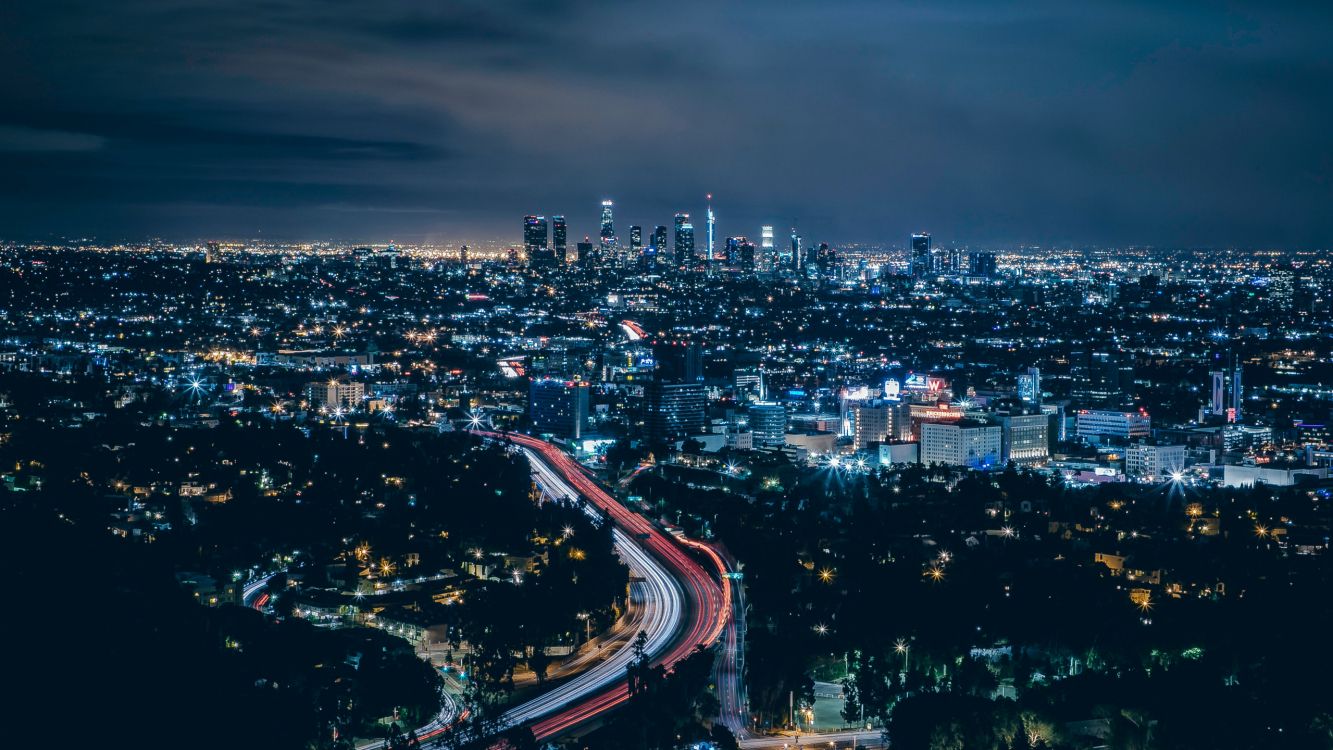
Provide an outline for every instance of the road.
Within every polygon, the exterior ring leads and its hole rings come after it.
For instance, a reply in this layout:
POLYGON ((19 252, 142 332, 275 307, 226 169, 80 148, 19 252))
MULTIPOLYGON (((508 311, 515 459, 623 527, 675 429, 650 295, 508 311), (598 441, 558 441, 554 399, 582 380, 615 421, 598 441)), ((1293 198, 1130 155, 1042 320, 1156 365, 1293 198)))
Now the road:
POLYGON ((880 730, 860 730, 804 735, 798 737, 778 736, 752 737, 738 742, 742 750, 773 750, 783 748, 805 748, 809 750, 846 750, 854 747, 877 748, 885 747, 880 730))
MULTIPOLYGON (((732 614, 722 635, 722 646, 714 670, 714 679, 719 699, 721 723, 729 729, 738 740, 750 737, 748 705, 744 690, 744 664, 745 620, 746 608, 743 585, 737 583, 732 586, 732 614)), ((729 556, 720 555, 719 559, 723 561, 724 573, 730 575, 736 572, 736 566, 729 556)))
MULTIPOLYGON (((624 507, 600 488, 577 462, 549 443, 523 435, 481 432, 485 436, 500 440, 509 439, 525 451, 532 465, 535 477, 548 495, 559 497, 581 497, 594 509, 615 524, 617 548, 633 569, 640 568, 651 573, 642 577, 667 603, 661 610, 660 630, 649 632, 649 652, 653 663, 669 666, 691 654, 698 645, 709 646, 718 639, 730 616, 729 580, 723 579, 721 586, 693 557, 641 516, 624 507)), ((615 667, 603 669, 604 664, 510 712, 505 718, 520 722, 536 719, 531 728, 538 739, 550 738, 597 717, 628 699, 625 671, 633 652, 623 649, 607 661, 615 667)), ((708 549, 699 551, 716 558, 716 553, 708 549)))
POLYGON ((270 573, 251 580, 244 585, 242 591, 242 605, 248 608, 261 609, 268 600, 267 585, 276 573, 270 573))

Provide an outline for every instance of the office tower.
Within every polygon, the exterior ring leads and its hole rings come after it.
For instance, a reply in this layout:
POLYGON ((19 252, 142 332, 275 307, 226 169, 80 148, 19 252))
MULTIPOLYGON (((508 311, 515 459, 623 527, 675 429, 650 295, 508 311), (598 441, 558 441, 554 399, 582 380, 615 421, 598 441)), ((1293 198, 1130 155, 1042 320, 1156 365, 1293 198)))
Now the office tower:
POLYGON ((460 247, 460 265, 466 266, 469 261, 468 248, 467 244, 460 247))
POLYGON ((969 267, 970 275, 989 278, 996 276, 996 255, 992 252, 974 252, 969 254, 969 267))
POLYGON ((579 265, 586 268, 592 266, 595 260, 593 248, 593 245, 586 236, 582 242, 577 243, 577 261, 579 265))
POLYGON ((948 272, 955 275, 963 273, 963 251, 959 248, 955 247, 948 250, 948 272))
POLYGON ((698 342, 678 340, 654 341, 652 347, 654 362, 654 374, 656 379, 665 382, 703 383, 702 348, 698 342))
POLYGON ((1029 415, 1006 415, 999 418, 1002 434, 1001 459, 1006 464, 1012 462, 1021 466, 1031 466, 1045 463, 1050 457, 1050 442, 1049 437, 1050 421, 1046 414, 1031 414, 1029 415))
POLYGON ((1220 416, 1225 415, 1225 373, 1222 371, 1210 371, 1211 385, 1211 391, 1210 410, 1213 415, 1220 416))
POLYGON ((766 402, 758 402, 750 406, 749 413, 749 424, 753 437, 753 443, 755 447, 780 447, 785 444, 785 439, 787 423, 787 414, 785 409, 780 403, 766 402))
POLYGON ((552 216, 552 230, 553 246, 555 258, 561 265, 567 262, 567 228, 565 216, 552 216))
POLYGON ((774 229, 772 226, 761 226, 760 258, 758 262, 758 270, 766 273, 774 271, 776 262, 775 256, 774 229))
POLYGON ((1074 351, 1071 355, 1071 397, 1086 404, 1099 405, 1108 402, 1120 403, 1129 400, 1133 390, 1134 369, 1132 356, 1123 352, 1074 351))
POLYGON ((1233 370, 1232 378, 1231 405, 1232 412, 1230 416, 1232 421, 1239 421, 1242 416, 1243 397, 1242 376, 1242 367, 1238 365, 1233 370))
POLYGON ((675 218, 675 263, 677 267, 689 268, 693 266, 695 250, 694 230, 688 213, 676 213, 675 218))
POLYGON ((702 354, 700 345, 695 341, 653 341, 654 380, 645 387, 646 405, 646 427, 651 440, 665 440, 701 432, 704 425, 706 398, 703 382, 702 354))
POLYGON ((925 278, 933 274, 932 260, 931 236, 927 233, 917 233, 911 235, 909 260, 911 276, 915 278, 925 278))
POLYGON ((739 239, 735 237, 727 237, 724 243, 723 261, 727 267, 735 267, 739 259, 739 239))
POLYGON ((1151 418, 1144 412, 1125 412, 1109 410, 1081 410, 1076 415, 1076 434, 1081 439, 1092 442, 1097 442, 1104 438, 1113 438, 1121 440, 1130 440, 1150 437, 1151 431, 1151 418))
POLYGON ((704 427, 706 399, 704 387, 701 383, 670 383, 654 381, 645 386, 646 409, 645 422, 650 441, 668 440, 701 433, 704 427))
POLYGON ((658 225, 654 228, 651 243, 652 246, 660 258, 668 251, 668 228, 663 225, 658 225))
POLYGON ((894 431, 894 405, 886 401, 877 400, 853 403, 850 408, 851 428, 854 440, 853 447, 856 452, 868 451, 874 444, 889 440, 894 431))
POLYGON ((818 247, 815 258, 816 270, 817 274, 821 279, 832 280, 836 278, 836 252, 826 243, 821 242, 818 247))
POLYGON ((1034 367, 1030 367, 1018 376, 1018 385, 1017 390, 1019 398, 1025 403, 1040 408, 1042 397, 1042 390, 1040 369, 1034 367))
POLYGON ((1282 310, 1291 310, 1296 294, 1296 275, 1290 267, 1280 267, 1269 274, 1267 281, 1267 296, 1275 308, 1282 310))
POLYGON ((580 438, 587 424, 588 416, 588 384, 558 379, 534 379, 530 385, 530 397, 529 412, 535 431, 575 439, 580 438))
POLYGON ((1002 441, 1002 427, 963 420, 950 423, 922 423, 921 428, 920 461, 925 465, 938 464, 949 466, 965 466, 973 468, 988 468, 1000 464, 1002 441))
POLYGON ((746 273, 754 273, 756 270, 756 246, 745 237, 736 238, 737 244, 737 258, 736 262, 741 270, 746 273))
POLYGON ((790 258, 787 265, 793 272, 799 272, 802 268, 803 263, 802 254, 802 238, 793 227, 790 238, 790 258))
POLYGON ((715 251, 715 216, 711 204, 711 194, 706 195, 707 201, 707 261, 710 265, 716 260, 715 251))
POLYGON ((630 248, 636 256, 641 251, 643 246, 642 235, 642 228, 638 225, 632 225, 630 228, 630 248))
POLYGON ((615 244, 615 238, 613 216, 613 201, 609 200, 602 201, 600 240, 600 244, 604 252, 609 248, 615 244))
POLYGON ((532 215, 524 217, 524 247, 530 264, 537 265, 548 265, 548 229, 545 217, 532 215))
MULTIPOLYGON (((761 394, 763 377, 760 368, 752 366, 738 367, 733 369, 733 387, 738 396, 747 393, 761 394)), ((758 395, 761 400, 763 395, 758 395)))

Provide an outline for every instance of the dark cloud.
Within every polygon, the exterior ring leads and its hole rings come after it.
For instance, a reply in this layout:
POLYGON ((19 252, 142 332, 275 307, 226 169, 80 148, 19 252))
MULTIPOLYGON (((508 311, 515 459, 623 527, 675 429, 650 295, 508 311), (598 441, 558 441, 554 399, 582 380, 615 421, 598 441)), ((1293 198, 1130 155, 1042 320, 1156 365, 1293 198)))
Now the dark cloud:
POLYGON ((703 192, 714 192, 723 233, 755 233, 759 223, 798 224, 811 239, 894 241, 916 227, 964 242, 1326 245, 1332 236, 1333 54, 1324 37, 1333 7, 1293 3, 1112 2, 755 2, 600 0, 502 2, 139 0, 18 0, 0 7, 0 161, 0 235, 97 232, 108 236, 254 234, 310 238, 515 239, 522 213, 565 213, 575 234, 593 232, 599 198, 616 197, 622 221, 652 225, 678 210, 700 211, 703 192))

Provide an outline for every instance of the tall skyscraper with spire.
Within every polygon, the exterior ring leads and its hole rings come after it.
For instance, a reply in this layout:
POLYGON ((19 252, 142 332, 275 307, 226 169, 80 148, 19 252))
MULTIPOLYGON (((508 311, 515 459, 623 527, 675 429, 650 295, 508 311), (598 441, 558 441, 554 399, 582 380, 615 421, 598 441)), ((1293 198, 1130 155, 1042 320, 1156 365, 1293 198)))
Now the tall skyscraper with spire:
POLYGON ((715 215, 711 206, 711 193, 706 195, 707 205, 707 262, 710 267, 715 260, 715 215))

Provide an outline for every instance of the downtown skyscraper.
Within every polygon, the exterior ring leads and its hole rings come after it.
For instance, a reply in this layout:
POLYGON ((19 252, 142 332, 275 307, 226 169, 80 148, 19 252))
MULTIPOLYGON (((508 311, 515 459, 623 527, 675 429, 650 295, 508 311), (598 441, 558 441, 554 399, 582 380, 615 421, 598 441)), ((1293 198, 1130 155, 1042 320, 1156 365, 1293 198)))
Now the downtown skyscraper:
POLYGON ((604 255, 608 254, 609 249, 616 244, 616 238, 614 228, 614 223, 613 210, 614 204, 612 200, 608 199, 602 201, 600 237, 600 244, 603 251, 604 255))
POLYGON ((930 233, 916 233, 911 235, 909 255, 909 263, 910 275, 915 278, 924 278, 930 276, 936 269, 934 268, 930 233))
POLYGON ((675 234, 674 238, 675 262, 676 267, 687 268, 693 266, 695 253, 695 245, 694 228, 688 213, 676 213, 675 218, 675 234))

